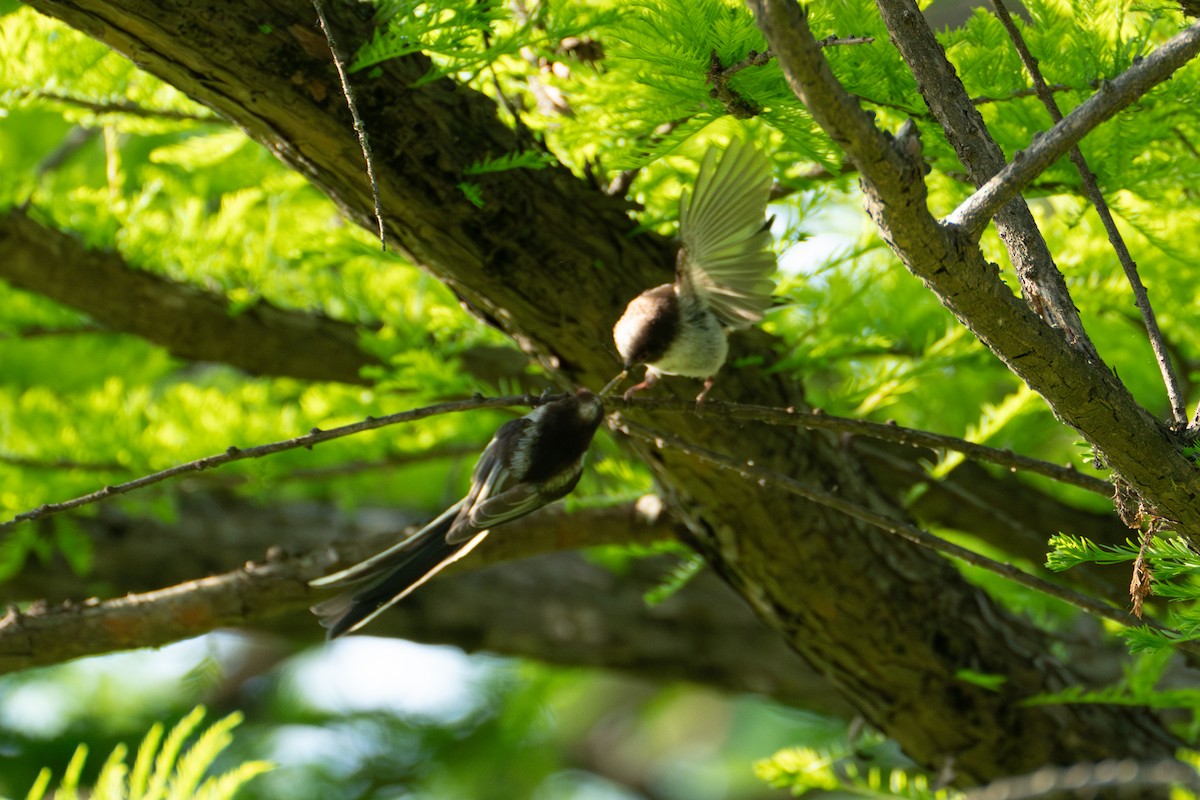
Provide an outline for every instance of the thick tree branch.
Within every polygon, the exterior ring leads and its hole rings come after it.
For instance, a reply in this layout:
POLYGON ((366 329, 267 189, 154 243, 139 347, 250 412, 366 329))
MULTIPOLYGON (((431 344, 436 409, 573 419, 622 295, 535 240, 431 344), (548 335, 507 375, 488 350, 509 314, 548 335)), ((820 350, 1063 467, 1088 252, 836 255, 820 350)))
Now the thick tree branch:
MULTIPOLYGON (((438 579, 373 623, 366 635, 391 636, 537 659, 551 663, 623 670, 654 680, 686 680, 726 691, 762 693, 801 707, 850 716, 854 711, 830 691, 829 684, 794 654, 710 573, 700 575, 665 603, 649 607, 642 597, 665 577, 671 559, 640 560, 618 574, 561 549, 606 544, 651 544, 673 538, 674 524, 665 516, 650 520, 633 506, 565 512, 555 506, 495 534, 445 579, 438 579)), ((347 525, 338 512, 318 507, 297 507, 286 523, 295 543, 315 548, 306 555, 254 563, 265 549, 261 540, 284 523, 276 509, 224 509, 192 507, 188 526, 200 525, 191 541, 180 541, 178 530, 127 531, 121 538, 132 543, 138 557, 122 560, 120 546, 98 555, 123 579, 147 588, 178 580, 180 585, 100 603, 42 604, 23 614, 12 612, 0 624, 0 673, 106 652, 175 641, 222 627, 247 628, 309 644, 321 641, 324 632, 307 609, 317 598, 304 581, 329 569, 333 552, 338 564, 356 560, 394 542, 402 523, 389 511, 363 513, 370 525, 347 525), (200 580, 192 577, 215 559, 233 571, 200 580), (335 548, 327 542, 332 529, 339 533, 335 548), (161 546, 161 559, 144 551, 161 546), (179 558, 181 547, 197 559, 179 558), (214 536, 228 546, 213 548, 214 536)), ((25 588, 62 597, 54 588, 71 589, 73 576, 63 563, 53 570, 36 568, 3 589, 25 588)), ((161 524, 142 520, 137 527, 161 524)))
POLYGON ((225 297, 180 284, 132 268, 116 253, 90 249, 70 235, 44 225, 17 211, 0 216, 0 278, 13 286, 42 295, 83 312, 116 331, 132 333, 164 347, 181 358, 215 361, 229 364, 251 373, 366 384, 359 372, 363 367, 380 363, 358 347, 356 327, 326 317, 280 309, 264 301, 236 314, 225 297))
MULTIPOLYGON (((788 79, 818 121, 842 145, 863 174, 867 205, 886 239, 909 269, 929 285, 943 303, 1020 377, 1045 398, 1057 415, 1077 429, 1159 514, 1175 522, 1186 536, 1200 536, 1200 473, 1180 453, 1168 431, 1132 398, 1127 389, 1106 369, 1070 346, 1064 337, 1046 325, 1002 283, 994 266, 985 261, 975 242, 955 226, 939 224, 927 210, 919 142, 909 125, 895 139, 882 133, 837 82, 816 45, 800 8, 783 0, 755 0, 751 3, 788 79)), ((1124 84, 1147 88, 1144 81, 1128 80, 1124 84)), ((1078 133, 1078 119, 1070 127, 1078 133)))
MULTIPOLYGON (((136 647, 162 645, 225 627, 260 624, 282 613, 306 609, 322 595, 306 585, 310 579, 369 556, 396 541, 397 532, 319 546, 301 556, 287 557, 276 547, 265 562, 247 561, 243 567, 210 577, 191 580, 167 588, 101 601, 69 602, 56 606, 41 602, 23 613, 13 607, 0 623, 0 672, 7 672, 136 647)), ((603 544, 647 544, 668 539, 673 533, 669 523, 644 519, 634 506, 585 512, 580 518, 551 508, 528 518, 528 524, 490 537, 468 558, 446 573, 534 555, 603 544)))
MULTIPOLYGON (((278 308, 263 300, 236 314, 225 297, 130 267, 118 253, 89 249, 71 235, 38 222, 19 212, 0 215, 0 279, 85 313, 105 326, 87 329, 93 332, 108 330, 132 334, 163 347, 179 358, 226 364, 253 374, 368 385, 360 370, 382 363, 359 346, 360 327, 323 316, 278 308)), ((513 348, 481 346, 460 353, 463 369, 490 386, 506 380, 534 392, 545 386, 528 380, 525 375, 528 360, 513 348)))
MULTIPOLYGON (((1002 150, 987 130, 982 115, 969 95, 915 2, 911 0, 876 0, 892 41, 917 79, 917 86, 934 117, 940 124, 964 167, 972 184, 979 187, 1004 167, 1006 162, 1002 150)), ((1016 195, 999 209, 995 220, 998 232, 1008 251, 1026 299, 1041 317, 1064 333, 1072 344, 1090 357, 1098 360, 1098 355, 1084 328, 1065 283, 1024 199, 1016 195)))
POLYGON ((1102 84, 1100 90, 1046 132, 1036 136, 1027 148, 946 218, 946 223, 959 228, 970 238, 976 238, 997 210, 1014 197, 1055 161, 1065 155, 1092 130, 1141 98, 1155 86, 1168 79, 1200 52, 1200 21, 1178 34, 1114 79, 1102 84))

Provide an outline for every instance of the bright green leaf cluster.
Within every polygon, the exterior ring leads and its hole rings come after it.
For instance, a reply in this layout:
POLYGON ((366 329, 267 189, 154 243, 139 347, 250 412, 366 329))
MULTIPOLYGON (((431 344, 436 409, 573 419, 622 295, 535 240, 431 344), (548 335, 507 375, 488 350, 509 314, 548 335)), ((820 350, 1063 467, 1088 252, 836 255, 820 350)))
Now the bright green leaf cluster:
POLYGON ((853 759, 854 753, 850 747, 834 745, 824 749, 802 748, 788 748, 756 763, 754 768, 757 776, 773 787, 790 789, 798 797, 810 791, 835 791, 850 797, 904 800, 955 800, 964 796, 953 789, 932 788, 929 776, 896 768, 864 767, 853 759))
MULTIPOLYGON (((197 730, 205 714, 204 708, 196 708, 173 728, 163 740, 163 725, 155 724, 142 742, 132 768, 126 763, 127 749, 122 745, 115 748, 103 765, 93 787, 89 789, 81 785, 81 775, 87 756, 87 747, 81 745, 68 765, 53 797, 57 800, 75 800, 81 796, 97 800, 231 800, 245 783, 273 768, 269 762, 247 761, 220 775, 206 776, 217 757, 232 741, 232 729, 241 722, 241 713, 234 713, 204 729, 185 751, 184 745, 197 730)), ((45 800, 52 778, 51 770, 44 768, 25 800, 45 800)))

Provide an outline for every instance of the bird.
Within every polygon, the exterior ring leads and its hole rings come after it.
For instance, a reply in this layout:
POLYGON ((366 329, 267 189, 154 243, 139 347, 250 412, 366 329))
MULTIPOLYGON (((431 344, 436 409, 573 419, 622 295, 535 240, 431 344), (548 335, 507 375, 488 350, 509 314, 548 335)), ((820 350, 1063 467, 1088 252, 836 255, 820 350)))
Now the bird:
POLYGON ((646 365, 645 379, 624 392, 625 399, 654 385, 662 374, 706 379, 697 401, 698 407, 713 384, 713 378, 725 362, 728 350, 727 332, 758 324, 772 303, 776 259, 771 248, 770 219, 765 218, 773 179, 769 161, 750 141, 734 139, 719 157, 719 148, 711 146, 704 155, 692 193, 682 192, 679 203, 680 242, 674 282, 648 289, 632 299, 613 329, 613 339, 627 371, 640 363, 646 365))
POLYGON ((344 570, 309 582, 315 588, 354 586, 348 591, 312 607, 331 640, 361 628, 452 562, 466 555, 484 539, 489 530, 525 515, 572 492, 581 477, 585 455, 605 412, 601 398, 584 388, 576 393, 542 404, 523 417, 506 422, 496 432, 475 465, 467 494, 414 534, 385 551, 344 570))

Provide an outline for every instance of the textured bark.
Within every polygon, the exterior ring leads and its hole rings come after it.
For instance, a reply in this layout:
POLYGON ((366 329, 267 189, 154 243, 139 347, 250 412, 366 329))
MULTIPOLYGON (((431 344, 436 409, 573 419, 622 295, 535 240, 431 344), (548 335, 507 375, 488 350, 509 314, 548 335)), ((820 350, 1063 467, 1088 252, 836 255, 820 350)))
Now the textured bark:
MULTIPOLYGON (((973 184, 979 188, 1006 165, 1004 154, 987 129, 981 113, 974 104, 916 4, 907 0, 879 0, 877 4, 889 30, 890 38, 916 76, 918 88, 935 118, 941 124, 973 184)), ((1092 359, 1100 359, 1085 330, 1059 270, 1024 198, 1018 196, 1003 206, 995 217, 997 232, 1006 246, 1027 300, 1043 319, 1061 330, 1071 343, 1092 359)))
POLYGON ((924 166, 915 127, 907 124, 895 138, 876 128, 873 120, 835 79, 811 33, 803 10, 784 0, 750 0, 793 89, 861 171, 866 206, 889 245, 908 268, 932 289, 940 301, 1027 384, 1044 397, 1055 414, 1076 429, 1157 514, 1174 523, 1184 536, 1200 536, 1200 474, 1166 426, 1138 404, 1121 381, 1104 366, 1073 346, 1060 329, 1047 326, 1031 307, 1014 296, 978 248, 977 226, 955 223, 956 217, 977 218, 981 209, 1000 206, 1032 178, 1031 163, 1047 167, 1089 131, 1151 88, 1200 48, 1200 24, 1192 27, 1112 81, 1113 91, 1101 90, 1033 144, 1023 159, 1013 162, 943 222, 928 213, 924 166))
MULTIPOLYGON (((1170 757, 1174 744, 1155 720, 1136 710, 1105 707, 1027 707, 1022 699, 1069 684, 1073 678, 1049 653, 1049 641, 1031 625, 997 607, 944 560, 828 511, 738 480, 677 454, 639 446, 689 525, 693 543, 765 621, 838 688, 844 698, 927 766, 953 765, 957 781, 967 783, 1056 763, 1124 756, 1143 758, 1170 757), (961 669, 1006 676, 998 691, 984 689, 960 678, 961 669)), ((455 188, 468 164, 517 149, 488 98, 443 79, 413 88, 428 66, 419 56, 386 63, 377 79, 356 75, 358 101, 377 156, 388 240, 446 282, 474 309, 567 379, 597 387, 619 367, 606 334, 629 297, 669 276, 673 258, 667 243, 651 235, 632 236, 624 205, 559 168, 480 176, 485 205, 478 210, 455 188)), ((31 5, 77 26, 235 121, 333 198, 351 218, 370 227, 372 203, 352 126, 311 7, 302 2, 185 3, 34 0, 31 5)), ((718 419, 675 416, 643 421, 829 490, 882 514, 899 514, 843 441, 826 434, 729 424, 718 419)), ((803 404, 801 389, 784 377, 744 368, 725 370, 716 390, 725 397, 783 406, 803 404)), ((342 47, 354 47, 371 33, 363 8, 339 5, 334 22, 342 47)), ((731 362, 770 346, 764 334, 739 335, 731 362)), ((936 226, 913 244, 926 253, 946 246, 936 226)), ((682 394, 696 392, 691 384, 667 381, 682 394)), ((907 188, 889 195, 907 202, 907 188)))

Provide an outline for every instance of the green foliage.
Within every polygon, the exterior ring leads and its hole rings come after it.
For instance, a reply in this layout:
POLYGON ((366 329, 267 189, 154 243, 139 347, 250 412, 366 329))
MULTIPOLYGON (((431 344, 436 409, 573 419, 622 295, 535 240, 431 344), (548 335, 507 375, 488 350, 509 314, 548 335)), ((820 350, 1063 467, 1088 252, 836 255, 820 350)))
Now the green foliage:
POLYGON ((496 158, 470 165, 462 171, 464 175, 478 175, 506 171, 514 169, 543 169, 552 163, 552 159, 545 154, 529 151, 508 153, 496 158))
POLYGON ((902 768, 866 764, 861 761, 867 747, 878 744, 877 737, 867 736, 860 742, 840 741, 821 748, 795 747, 779 751, 769 758, 758 761, 754 766, 755 775, 773 787, 790 789, 795 796, 803 796, 810 792, 839 792, 839 796, 903 800, 957 800, 965 795, 952 789, 933 788, 930 776, 902 768))
POLYGON ((536 4, 532 14, 524 10, 519 14, 500 0, 442 0, 436 3, 417 0, 377 0, 379 25, 373 40, 360 49, 352 66, 352 70, 361 70, 391 59, 422 51, 434 64, 421 83, 452 74, 470 81, 502 59, 515 57, 522 48, 551 48, 565 38, 582 34, 604 17, 588 6, 560 0, 536 4))
MULTIPOLYGON (((217 757, 232 741, 232 729, 241 722, 242 714, 234 713, 204 729, 184 752, 184 744, 197 730, 204 716, 204 708, 197 708, 173 728, 164 741, 162 724, 154 724, 139 747, 132 769, 126 763, 127 749, 122 745, 115 748, 103 765, 93 787, 89 790, 81 784, 81 776, 87 756, 87 746, 81 745, 71 759, 53 796, 57 800, 75 800, 81 795, 96 800, 231 800, 245 783, 273 768, 265 761, 247 761, 220 775, 206 776, 217 757)), ((51 770, 43 769, 25 800, 44 800, 52 779, 51 770)))
MULTIPOLYGON (((30 56, 0 64, 0 212, 30 200, 30 215, 97 248, 116 251, 131 266, 227 299, 231 315, 262 303, 353 323, 363 348, 386 362, 372 371, 373 390, 248 377, 218 366, 181 364, 154 345, 99 329, 82 315, 32 294, 0 284, 0 486, 0 516, 6 517, 192 459, 423 404, 442 397, 492 391, 460 367, 459 354, 478 346, 506 344, 499 334, 467 317, 452 292, 393 253, 381 253, 371 234, 344 223, 326 198, 241 133, 94 41, 24 7, 0 18, 0 42, 30 56), (77 125, 93 130, 67 159, 43 169, 58 147, 72 143, 77 125)), ((228 469, 198 480, 252 497, 269 490, 281 501, 316 497, 351 506, 365 497, 433 508, 464 478, 451 462, 403 469, 418 481, 395 481, 395 469, 356 469, 318 480, 291 477, 351 461, 377 464, 442 443, 487 441, 499 418, 484 413, 454 422, 436 420, 228 469)), ((46 560, 61 552, 76 571, 88 571, 92 544, 72 523, 55 518, 40 528, 19 529, 0 540, 0 578, 11 576, 31 557, 46 560)), ((162 486, 122 501, 129 511, 169 518, 174 513, 176 486, 162 486)), ((535 167, 528 155, 479 166, 483 169, 535 167)))
POLYGON ((1135 635, 1127 638, 1137 656, 1125 666, 1123 677, 1112 685, 1098 689, 1091 689, 1076 685, 1055 693, 1051 693, 1028 699, 1027 703, 1034 705, 1071 704, 1108 704, 1182 712, 1173 718, 1175 731, 1182 740, 1194 746, 1200 739, 1200 689, 1165 685, 1163 680, 1175 651, 1164 645, 1161 639, 1139 648, 1130 639, 1144 638, 1149 628, 1134 629, 1135 635))
POLYGON ((1160 534, 1153 536, 1144 547, 1132 541, 1120 546, 1099 546, 1084 537, 1059 534, 1049 541, 1052 549, 1047 558, 1047 566, 1057 571, 1063 571, 1085 563, 1110 564, 1132 563, 1142 554, 1150 580, 1151 597, 1160 597, 1170 600, 1167 631, 1147 624, 1119 632, 1133 653, 1152 653, 1170 650, 1181 643, 1200 641, 1200 558, 1190 544, 1181 537, 1160 534))
POLYGON ((659 585, 645 593, 645 600, 648 605, 652 606, 660 604, 674 595, 691 581, 705 567, 705 561, 700 555, 692 553, 677 563, 659 585))

